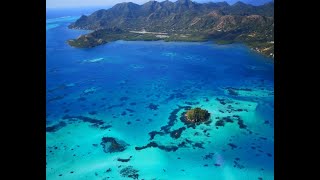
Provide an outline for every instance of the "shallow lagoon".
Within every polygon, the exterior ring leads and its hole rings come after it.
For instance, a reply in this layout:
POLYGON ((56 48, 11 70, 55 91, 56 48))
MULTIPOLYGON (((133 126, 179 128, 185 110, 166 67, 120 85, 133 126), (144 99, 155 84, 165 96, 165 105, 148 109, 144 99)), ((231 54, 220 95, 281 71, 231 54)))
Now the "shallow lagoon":
POLYGON ((47 179, 158 179, 179 179, 183 180, 204 179, 236 179, 274 179, 273 168, 273 149, 274 145, 273 130, 274 98, 273 94, 274 72, 273 61, 253 52, 242 44, 216 45, 212 42, 194 43, 157 41, 153 42, 134 42, 118 41, 90 49, 76 49, 67 45, 66 40, 88 32, 84 31, 67 29, 67 25, 76 18, 70 17, 46 21, 57 25, 53 28, 47 28, 47 114, 46 159, 47 179), (211 114, 211 123, 198 125, 195 129, 187 127, 180 120, 181 114, 190 107, 199 107, 207 109, 211 114), (111 137, 126 144, 125 150, 118 152, 109 152, 103 147, 111 145, 102 141, 102 137, 111 137), (182 127, 186 128, 177 139, 171 137, 169 133, 182 127), (151 142, 157 143, 158 147, 149 147, 139 150, 135 148, 147 146, 151 142), (219 120, 224 121, 224 126, 216 126, 219 120), (149 132, 157 132, 153 137, 149 132), (240 126, 241 122, 246 127, 240 126), (225 121, 229 117, 230 121, 225 121))

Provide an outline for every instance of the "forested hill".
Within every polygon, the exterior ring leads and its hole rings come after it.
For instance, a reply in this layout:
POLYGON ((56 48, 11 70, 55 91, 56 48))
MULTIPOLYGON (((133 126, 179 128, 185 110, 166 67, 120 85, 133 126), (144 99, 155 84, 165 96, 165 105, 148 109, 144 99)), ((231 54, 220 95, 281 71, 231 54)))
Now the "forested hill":
POLYGON ((70 25, 69 28, 94 30, 94 32, 69 41, 69 44, 76 47, 91 47, 109 42, 110 41, 121 39, 126 40, 158 40, 162 39, 166 41, 199 41, 214 40, 219 43, 225 43, 242 42, 248 45, 255 50, 268 56, 273 57, 273 44, 274 38, 273 34, 274 28, 274 3, 272 2, 259 6, 255 6, 241 2, 230 5, 226 2, 210 3, 197 3, 190 0, 177 0, 176 2, 166 1, 161 2, 153 1, 140 5, 131 2, 118 4, 107 10, 99 10, 88 16, 82 16, 75 22, 70 25), (151 33, 133 33, 142 30, 145 32, 153 32, 151 33))

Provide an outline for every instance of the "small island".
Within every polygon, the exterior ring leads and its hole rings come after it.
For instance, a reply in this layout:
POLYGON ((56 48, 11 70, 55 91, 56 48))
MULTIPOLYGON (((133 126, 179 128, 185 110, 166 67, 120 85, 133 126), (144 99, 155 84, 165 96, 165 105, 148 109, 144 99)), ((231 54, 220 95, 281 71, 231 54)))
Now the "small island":
POLYGON ((191 109, 187 111, 184 115, 184 122, 187 124, 192 124, 192 125, 196 124, 200 124, 200 123, 208 121, 210 117, 210 113, 206 110, 202 109, 198 107, 197 108, 191 109))

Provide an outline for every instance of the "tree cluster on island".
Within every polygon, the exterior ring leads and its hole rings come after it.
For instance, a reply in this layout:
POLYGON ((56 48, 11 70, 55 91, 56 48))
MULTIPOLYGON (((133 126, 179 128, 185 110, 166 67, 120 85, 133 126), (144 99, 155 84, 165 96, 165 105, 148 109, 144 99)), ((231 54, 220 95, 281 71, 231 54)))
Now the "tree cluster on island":
POLYGON ((191 123, 199 123, 204 122, 208 120, 209 120, 210 116, 210 114, 207 110, 203 109, 196 107, 198 108, 191 109, 187 111, 185 115, 186 121, 190 122, 191 123))

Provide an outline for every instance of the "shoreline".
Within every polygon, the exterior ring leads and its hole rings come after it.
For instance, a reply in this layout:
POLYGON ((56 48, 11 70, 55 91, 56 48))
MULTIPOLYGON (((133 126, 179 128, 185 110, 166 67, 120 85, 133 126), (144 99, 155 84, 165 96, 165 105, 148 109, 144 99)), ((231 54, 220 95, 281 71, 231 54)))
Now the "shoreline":
MULTIPOLYGON (((204 33, 190 33, 186 32, 182 33, 151 32, 145 31, 146 30, 138 31, 125 31, 121 29, 117 28, 113 28, 109 29, 102 29, 98 30, 85 34, 73 39, 67 40, 68 45, 77 48, 91 48, 111 42, 119 40, 128 41, 153 41, 176 42, 208 42, 212 41, 215 45, 224 45, 238 43, 243 44, 249 48, 250 50, 263 56, 274 60, 274 45, 273 41, 261 41, 256 40, 248 41, 234 40, 230 39, 226 40, 221 37, 210 37, 210 34, 204 33)), ((68 28, 74 30, 80 30, 77 28, 68 28)))
POLYGON ((271 59, 274 61, 274 55, 273 57, 269 55, 263 53, 254 49, 254 47, 252 47, 247 44, 243 42, 239 42, 223 43, 219 43, 215 41, 217 40, 210 40, 196 41, 192 41, 176 40, 172 40, 166 41, 165 39, 149 40, 132 40, 120 39, 116 39, 118 40, 111 41, 101 44, 90 47, 79 47, 71 45, 69 43, 70 40, 67 40, 67 43, 70 47, 84 49, 89 48, 87 49, 92 48, 109 43, 119 41, 136 42, 136 41, 147 42, 153 41, 172 42, 190 43, 195 43, 197 42, 202 43, 206 42, 208 43, 212 43, 215 45, 221 46, 225 45, 240 44, 246 46, 250 51, 250 52, 258 54, 263 56, 264 57, 271 59))

